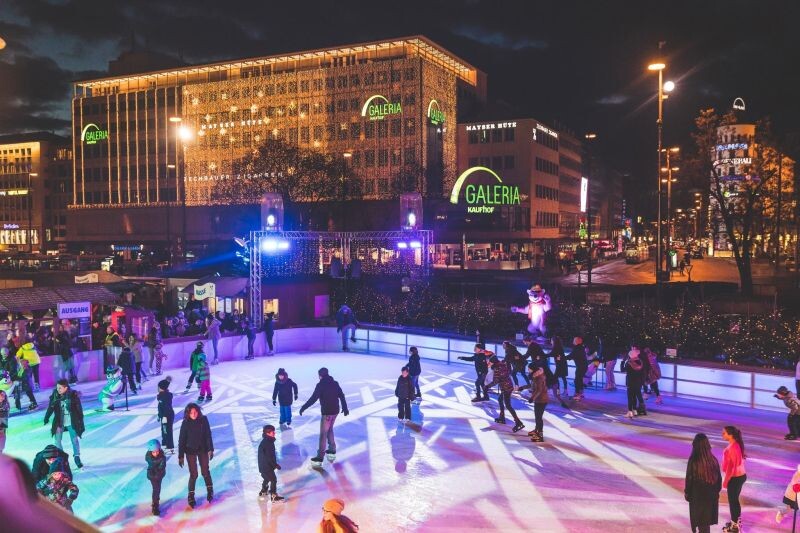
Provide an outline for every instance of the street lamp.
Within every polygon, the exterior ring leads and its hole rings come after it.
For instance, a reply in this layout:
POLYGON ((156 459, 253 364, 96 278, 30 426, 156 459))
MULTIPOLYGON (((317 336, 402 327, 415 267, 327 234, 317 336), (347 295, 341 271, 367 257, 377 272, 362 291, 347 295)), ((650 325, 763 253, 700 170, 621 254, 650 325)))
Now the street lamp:
POLYGON ((181 254, 185 263, 187 248, 187 229, 186 196, 185 170, 186 158, 186 145, 194 136, 194 131, 190 128, 182 124, 182 117, 175 116, 171 116, 168 121, 176 125, 176 141, 182 141, 182 158, 180 172, 178 175, 177 160, 175 166, 178 185, 176 192, 181 201, 182 215, 182 243, 181 254), (181 182, 184 182, 181 188, 181 182))
POLYGON ((28 243, 28 250, 31 254, 33 250, 32 247, 32 204, 33 198, 32 183, 31 178, 38 177, 38 173, 32 172, 28 172, 27 197, 28 225, 28 233, 27 237, 28 243))
MULTIPOLYGON (((592 155, 590 150, 589 152, 589 158, 590 162, 589 167, 589 178, 586 183, 586 209, 587 231, 587 246, 588 250, 587 261, 587 284, 590 289, 592 285, 592 215, 591 194, 590 189, 593 178, 592 155)), ((585 139, 590 142, 594 142, 597 138, 597 134, 593 132, 585 133, 585 139)))
MULTIPOLYGON (((670 149, 661 149, 666 155, 666 167, 661 168, 661 171, 666 173, 667 177, 660 180, 660 183, 667 183, 667 244, 666 248, 669 252, 671 248, 672 235, 671 202, 671 193, 672 183, 678 181, 672 177, 672 173, 678 171, 680 167, 675 167, 671 166, 671 154, 676 154, 680 151, 680 147, 671 147, 670 149)), ((666 270, 669 272, 669 265, 666 270)))
POLYGON ((0 50, 4 49, 6 47, 6 43, 2 37, 0 37, 0 50))
POLYGON ((675 87, 674 82, 663 83, 663 71, 666 66, 664 62, 655 62, 647 66, 649 71, 658 71, 658 91, 657 95, 658 103, 657 134, 658 132, 657 151, 657 164, 658 204, 657 215, 658 219, 657 232, 656 266, 655 267, 656 283, 660 283, 660 276, 662 256, 661 253, 662 242, 661 229, 662 215, 661 211, 662 203, 662 189, 660 176, 662 144, 663 116, 663 101, 666 99, 665 92, 670 93, 675 87))

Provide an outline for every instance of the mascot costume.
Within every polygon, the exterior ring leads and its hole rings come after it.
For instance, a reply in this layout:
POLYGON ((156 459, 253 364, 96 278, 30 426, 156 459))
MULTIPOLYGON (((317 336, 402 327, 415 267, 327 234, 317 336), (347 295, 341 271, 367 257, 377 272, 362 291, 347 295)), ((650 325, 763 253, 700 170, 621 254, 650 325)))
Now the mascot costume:
POLYGON ((98 396, 102 406, 99 410, 114 410, 114 398, 122 392, 124 387, 124 383, 122 377, 121 368, 117 366, 109 365, 106 369, 107 384, 102 389, 98 396))
POLYGON ((527 291, 529 299, 528 305, 524 307, 512 307, 511 312, 525 314, 529 317, 529 324, 526 330, 532 335, 537 333, 542 337, 546 336, 546 315, 552 308, 550 296, 546 292, 538 283, 527 291))

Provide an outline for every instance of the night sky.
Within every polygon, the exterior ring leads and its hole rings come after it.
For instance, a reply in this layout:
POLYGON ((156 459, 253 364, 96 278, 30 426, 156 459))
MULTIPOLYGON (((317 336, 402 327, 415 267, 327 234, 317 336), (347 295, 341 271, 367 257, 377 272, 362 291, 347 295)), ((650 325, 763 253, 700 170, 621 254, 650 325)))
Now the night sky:
POLYGON ((531 1, 474 0, 381 2, 377 1, 167 0, 118 1, 110 0, 0 0, 0 34, 8 44, 0 53, 0 134, 45 129, 68 134, 70 80, 102 75, 109 61, 131 46, 132 37, 139 49, 146 48, 182 57, 188 64, 263 55, 423 33, 488 74, 490 101, 501 101, 517 110, 520 117, 531 116, 582 135, 590 130, 598 134, 596 149, 619 169, 631 172, 633 188, 648 190, 655 156, 656 76, 647 72, 646 65, 658 56, 658 42, 665 41, 666 78, 676 81, 678 87, 665 106, 665 142, 688 145, 693 119, 701 107, 729 108, 735 97, 742 97, 753 116, 771 115, 778 134, 787 135, 800 131, 800 107, 797 96, 800 79, 800 2, 792 0, 662 1, 531 1))

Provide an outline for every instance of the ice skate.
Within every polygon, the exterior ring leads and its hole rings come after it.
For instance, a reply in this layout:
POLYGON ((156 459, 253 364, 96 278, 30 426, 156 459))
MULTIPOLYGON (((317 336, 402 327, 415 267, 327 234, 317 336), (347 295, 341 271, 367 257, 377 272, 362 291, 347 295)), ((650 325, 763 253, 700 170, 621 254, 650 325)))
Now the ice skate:
POLYGON ((474 397, 476 398, 471 399, 472 404, 473 403, 477 403, 485 401, 482 397, 478 396, 474 397))
POLYGON ((785 508, 779 508, 777 512, 775 518, 776 523, 780 524, 782 521, 787 511, 785 508))
POLYGON ((328 450, 327 452, 326 450, 326 455, 327 461, 331 463, 335 462, 336 458, 336 453, 337 452, 328 450))
POLYGON ((634 417, 634 412, 629 410, 626 414, 626 418, 627 416, 630 420, 631 419, 634 417))
POLYGON ((213 400, 213 397, 210 393, 207 398, 208 403, 209 402, 213 400))
POLYGON ((258 499, 261 501, 264 501, 268 495, 267 491, 261 490, 258 495, 258 499))
POLYGON ((213 500, 214 496, 213 485, 207 485, 207 501, 210 502, 213 500))
POLYGON ((534 433, 531 437, 531 441, 534 442, 542 442, 544 441, 543 437, 539 434, 535 432, 534 433))
POLYGON ((277 494, 272 494, 270 498, 270 501, 273 503, 279 503, 285 500, 285 497, 283 497, 277 494))
POLYGON ((657 396, 655 402, 657 404, 662 404, 663 402, 661 396, 657 396))
POLYGON ((512 432, 516 433, 525 427, 523 423, 520 421, 521 422, 517 422, 512 429, 512 432))
POLYGON ((152 506, 152 514, 155 516, 160 516, 160 512, 159 505, 158 503, 153 503, 152 506))
POLYGON ((324 458, 320 456, 319 456, 312 458, 310 461, 310 467, 311 469, 322 470, 323 466, 324 458))
POLYGON ((195 495, 194 491, 190 491, 188 495, 188 497, 187 501, 190 508, 195 508, 196 504, 195 495))
POLYGON ((200 403, 204 402, 205 401, 205 397, 201 395, 201 396, 198 397, 197 402, 200 403))
POLYGON ((499 418, 495 418, 494 421, 499 424, 505 424, 506 422, 505 418, 503 417, 497 417, 499 418))
POLYGON ((75 455, 74 458, 75 463, 77 468, 80 469, 82 469, 84 465, 83 464, 81 460, 79 455, 75 455))
POLYGON ((646 416, 647 414, 646 410, 643 408, 638 410, 637 409, 636 415, 639 416, 646 416))
POLYGON ((797 436, 793 434, 788 434, 783 438, 786 440, 796 440, 797 438, 797 436))
POLYGON ((33 411, 37 409, 38 409, 38 404, 34 403, 28 406, 28 411, 33 411))

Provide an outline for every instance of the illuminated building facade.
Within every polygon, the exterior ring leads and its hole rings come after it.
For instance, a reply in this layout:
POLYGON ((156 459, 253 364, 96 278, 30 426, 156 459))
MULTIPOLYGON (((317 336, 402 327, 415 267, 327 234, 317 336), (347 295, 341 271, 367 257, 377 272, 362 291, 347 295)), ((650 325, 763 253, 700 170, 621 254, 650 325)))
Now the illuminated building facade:
POLYGON ((66 222, 67 206, 72 196, 72 170, 70 140, 47 132, 30 133, 0 136, 0 251, 15 252, 41 252, 58 249, 66 240, 66 222))
MULTIPOLYGON (((123 209, 126 215, 110 214, 117 224, 143 228, 130 234, 148 235, 155 216, 163 227, 167 217, 189 217, 189 241, 205 237, 192 234, 194 213, 209 212, 198 208, 224 204, 253 205, 261 198, 244 189, 236 198, 216 194, 223 183, 228 191, 237 179, 235 162, 269 139, 282 139, 294 147, 347 156, 352 171, 361 181, 365 200, 397 200, 393 179, 402 172, 418 171, 417 190, 427 198, 442 198, 456 178, 456 121, 464 110, 486 99, 486 75, 422 36, 406 38, 111 77, 77 82, 74 87, 73 124, 75 159, 73 210, 79 219, 84 211, 123 209), (146 215, 140 208, 162 208, 146 215)), ((76 227, 91 232, 91 222, 76 221, 76 227)))

